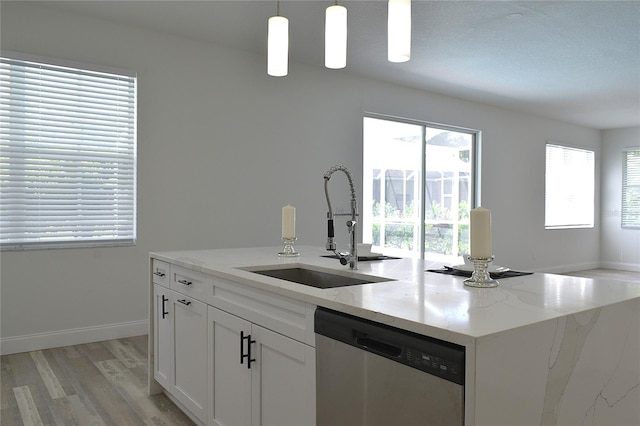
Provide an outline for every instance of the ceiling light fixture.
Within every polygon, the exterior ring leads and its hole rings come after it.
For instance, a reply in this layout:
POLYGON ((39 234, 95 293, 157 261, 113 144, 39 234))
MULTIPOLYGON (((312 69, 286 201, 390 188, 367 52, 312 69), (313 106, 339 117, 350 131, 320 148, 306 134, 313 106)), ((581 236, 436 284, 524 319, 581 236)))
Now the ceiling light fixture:
POLYGON ((336 0, 335 4, 326 8, 325 21, 325 67, 332 69, 340 69, 346 67, 347 49, 347 10, 344 6, 338 5, 336 0))
POLYGON ((405 62, 410 59, 411 51, 411 0, 388 0, 388 60, 391 62, 405 62))
POLYGON ((282 76, 286 76, 288 72, 289 40, 289 22, 287 18, 280 15, 280 1, 277 1, 277 14, 268 19, 268 41, 267 64, 267 71, 268 75, 277 77, 282 76))

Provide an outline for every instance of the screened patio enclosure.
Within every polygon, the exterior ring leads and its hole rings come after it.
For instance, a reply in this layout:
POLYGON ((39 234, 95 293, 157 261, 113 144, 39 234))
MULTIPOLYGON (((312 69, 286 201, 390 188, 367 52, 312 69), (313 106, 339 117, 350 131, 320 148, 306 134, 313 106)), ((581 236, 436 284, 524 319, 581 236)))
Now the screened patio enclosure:
POLYGON ((469 252, 469 209, 472 202, 471 167, 471 154, 473 135, 411 124, 374 120, 378 122, 365 124, 365 152, 363 166, 363 241, 371 243, 386 254, 407 257, 423 257, 437 260, 447 260, 469 252), (387 123, 392 123, 383 131, 375 128, 387 123))

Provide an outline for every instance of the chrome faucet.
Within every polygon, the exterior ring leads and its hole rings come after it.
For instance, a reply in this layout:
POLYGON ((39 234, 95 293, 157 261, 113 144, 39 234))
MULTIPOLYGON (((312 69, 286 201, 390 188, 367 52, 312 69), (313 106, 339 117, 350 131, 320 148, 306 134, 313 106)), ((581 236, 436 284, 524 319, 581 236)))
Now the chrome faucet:
POLYGON ((341 165, 335 165, 324 174, 324 186, 328 209, 327 217, 328 221, 328 237, 326 245, 326 249, 335 253, 343 266, 349 264, 350 269, 354 270, 358 269, 357 240, 357 223, 356 218, 358 214, 357 209, 356 195, 351 174, 347 168, 341 165), (334 216, 343 216, 349 214, 339 214, 333 212, 328 191, 328 183, 332 175, 337 171, 341 171, 346 174, 350 188, 351 196, 351 218, 346 224, 350 238, 350 252, 337 252, 336 249, 334 229, 334 216))

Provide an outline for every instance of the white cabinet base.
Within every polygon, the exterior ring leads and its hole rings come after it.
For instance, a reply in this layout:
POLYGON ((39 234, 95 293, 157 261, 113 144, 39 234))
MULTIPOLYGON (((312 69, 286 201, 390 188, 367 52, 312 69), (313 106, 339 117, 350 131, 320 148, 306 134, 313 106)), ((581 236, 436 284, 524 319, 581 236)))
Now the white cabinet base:
POLYGON ((156 284, 154 288, 154 304, 153 375, 156 381, 191 413, 204 422, 206 418, 207 408, 207 347, 205 338, 207 327, 207 305, 156 284))
POLYGON ((201 302, 178 294, 173 304, 175 317, 174 324, 174 348, 175 358, 174 381, 174 396, 200 419, 205 420, 207 409, 207 344, 205 339, 207 328, 207 305, 201 302))
POLYGON ((291 425, 299 426, 315 424, 315 348, 274 332, 216 308, 209 306, 208 321, 209 361, 209 393, 211 397, 209 409, 209 423, 221 426, 246 425, 291 425))
POLYGON ((316 420, 315 357, 313 322, 314 305, 233 282, 177 265, 151 258, 151 271, 149 357, 150 374, 149 389, 151 393, 165 392, 195 423, 223 426, 276 425, 314 425, 316 420))
POLYGON ((253 325, 252 330, 252 337, 256 340, 257 349, 255 357, 257 361, 257 368, 252 377, 252 403, 253 425, 265 425, 294 426, 315 425, 316 419, 316 411, 315 348, 306 345, 261 327, 253 325))

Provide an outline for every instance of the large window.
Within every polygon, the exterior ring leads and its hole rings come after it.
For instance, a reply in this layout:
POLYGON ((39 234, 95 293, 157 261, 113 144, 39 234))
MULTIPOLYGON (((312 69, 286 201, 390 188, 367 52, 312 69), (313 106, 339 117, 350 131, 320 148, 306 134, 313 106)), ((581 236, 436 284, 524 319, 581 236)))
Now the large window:
POLYGON ((589 228, 594 226, 595 192, 595 168, 594 151, 547 143, 546 148, 545 193, 545 229, 570 228, 589 228))
POLYGON ((3 249, 9 249, 134 244, 136 235, 136 78, 133 74, 87 66, 66 64, 15 54, 6 55, 4 51, 0 63, 0 185, 2 200, 0 207, 0 236, 3 249))
POLYGON ((386 254, 407 257, 422 257, 433 260, 454 261, 458 256, 469 253, 469 209, 475 204, 474 177, 475 140, 477 136, 474 132, 440 126, 395 121, 381 118, 365 117, 363 125, 363 242, 369 242, 386 254))
POLYGON ((631 149, 624 152, 623 169, 622 200, 622 227, 635 228, 640 228, 640 149, 631 149))

